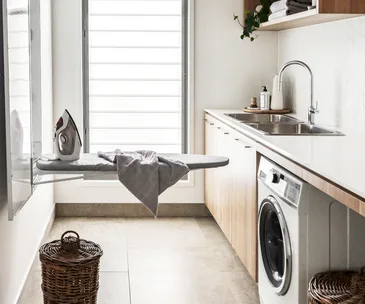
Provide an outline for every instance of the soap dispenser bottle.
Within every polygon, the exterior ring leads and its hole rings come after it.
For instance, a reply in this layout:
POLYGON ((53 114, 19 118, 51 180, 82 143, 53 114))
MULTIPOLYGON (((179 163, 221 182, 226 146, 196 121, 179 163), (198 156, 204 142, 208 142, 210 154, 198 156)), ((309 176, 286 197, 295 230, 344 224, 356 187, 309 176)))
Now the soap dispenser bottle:
POLYGON ((262 86, 262 92, 260 94, 260 109, 263 110, 269 110, 270 108, 270 94, 267 90, 266 86, 262 86))

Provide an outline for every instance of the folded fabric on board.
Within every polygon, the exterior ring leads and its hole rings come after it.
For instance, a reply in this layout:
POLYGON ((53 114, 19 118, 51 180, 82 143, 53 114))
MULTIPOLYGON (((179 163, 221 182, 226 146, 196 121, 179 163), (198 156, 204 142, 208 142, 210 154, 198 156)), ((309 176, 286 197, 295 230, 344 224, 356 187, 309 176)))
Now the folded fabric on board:
POLYGON ((158 196, 182 178, 186 174, 190 171, 187 165, 180 161, 157 156, 156 152, 152 151, 123 152, 118 149, 111 152, 98 152, 98 156, 117 164, 117 172, 119 181, 136 197, 156 216, 158 209, 158 196))

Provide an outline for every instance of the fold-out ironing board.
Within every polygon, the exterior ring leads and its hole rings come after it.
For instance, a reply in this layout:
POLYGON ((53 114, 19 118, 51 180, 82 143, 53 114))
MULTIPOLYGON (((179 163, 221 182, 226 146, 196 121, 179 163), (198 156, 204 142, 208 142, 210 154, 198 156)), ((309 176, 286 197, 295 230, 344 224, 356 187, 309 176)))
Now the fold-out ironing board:
MULTIPOLYGON (((77 179, 113 178, 117 178, 117 165, 99 157, 95 154, 82 154, 79 160, 70 162, 57 160, 51 160, 55 157, 51 155, 40 158, 36 163, 36 173, 39 175, 58 174, 75 175, 83 175, 80 177, 73 177, 60 179, 55 181, 65 181, 77 179)), ((182 161, 188 166, 190 170, 207 169, 221 167, 228 165, 229 159, 225 157, 193 154, 168 154, 160 153, 157 155, 164 157, 182 161)), ((53 181, 47 181, 39 183, 48 183, 53 181)))

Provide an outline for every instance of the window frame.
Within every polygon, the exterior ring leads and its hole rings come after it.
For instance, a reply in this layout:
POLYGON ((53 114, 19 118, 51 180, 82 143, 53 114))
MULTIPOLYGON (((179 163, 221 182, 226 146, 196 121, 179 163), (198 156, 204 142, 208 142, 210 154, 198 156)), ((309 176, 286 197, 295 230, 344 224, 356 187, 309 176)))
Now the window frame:
MULTIPOLYGON (((181 46, 182 52, 181 63, 181 153, 189 153, 190 149, 189 140, 189 79, 189 13, 189 0, 181 0, 182 5, 181 9, 182 15, 181 40, 181 46)), ((84 153, 90 153, 90 117, 89 94, 89 0, 82 0, 82 38, 83 36, 82 45, 82 82, 83 86, 82 90, 83 94, 83 143, 84 141, 83 148, 84 153)))

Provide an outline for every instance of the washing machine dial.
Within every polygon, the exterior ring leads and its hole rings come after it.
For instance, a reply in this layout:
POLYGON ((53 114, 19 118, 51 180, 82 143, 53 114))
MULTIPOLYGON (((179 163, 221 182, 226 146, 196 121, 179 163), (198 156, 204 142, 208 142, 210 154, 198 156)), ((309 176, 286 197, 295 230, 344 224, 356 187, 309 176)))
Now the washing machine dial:
POLYGON ((279 174, 273 171, 269 172, 271 173, 269 179, 270 177, 269 181, 272 183, 277 184, 280 182, 280 178, 279 174))

